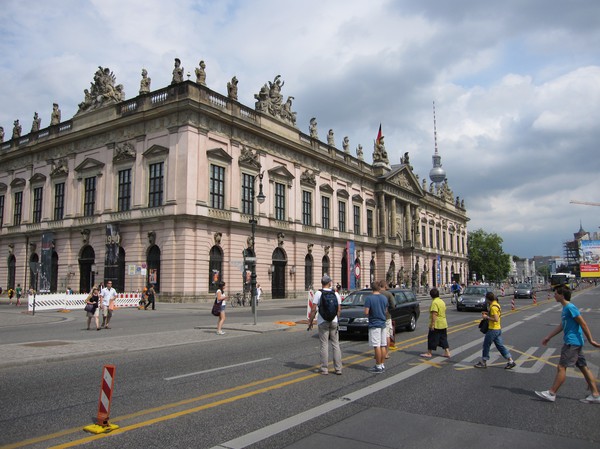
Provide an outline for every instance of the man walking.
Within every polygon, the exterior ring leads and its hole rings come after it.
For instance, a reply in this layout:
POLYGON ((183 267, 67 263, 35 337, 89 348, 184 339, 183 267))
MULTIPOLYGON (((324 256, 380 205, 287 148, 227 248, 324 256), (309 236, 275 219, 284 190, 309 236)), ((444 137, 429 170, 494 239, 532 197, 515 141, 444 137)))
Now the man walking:
POLYGON ((369 343, 374 349, 376 365, 368 371, 378 374, 383 373, 385 369, 384 362, 385 356, 387 352, 387 342, 386 313, 388 302, 387 298, 381 292, 385 286, 384 281, 377 281, 372 284, 372 294, 366 297, 364 313, 368 316, 368 321, 369 343))
POLYGON ((538 396, 546 401, 555 402, 557 392, 566 379, 566 368, 576 366, 582 373, 591 392, 582 402, 600 404, 600 394, 593 375, 587 364, 583 351, 584 335, 592 346, 600 348, 600 344, 594 340, 590 331, 578 308, 570 302, 571 296, 571 291, 565 284, 555 288, 554 295, 555 300, 562 305, 561 323, 547 336, 541 341, 545 347, 550 339, 562 332, 564 333, 564 342, 554 382, 550 389, 545 391, 534 391, 538 396))
POLYGON ((320 374, 325 375, 329 374, 328 365, 329 340, 331 342, 333 353, 333 359, 334 371, 336 375, 342 375, 342 357, 339 342, 338 317, 341 311, 341 299, 338 293, 332 290, 332 279, 326 273, 322 279, 322 289, 316 292, 313 299, 311 307, 311 311, 307 330, 311 330, 313 326, 313 322, 318 310, 318 327, 320 343, 320 374))
POLYGON ((102 308, 103 318, 102 327, 106 329, 111 329, 108 325, 111 319, 114 306, 114 301, 117 295, 116 290, 112 286, 112 281, 108 281, 106 284, 106 287, 102 288, 100 295, 102 298, 102 308))

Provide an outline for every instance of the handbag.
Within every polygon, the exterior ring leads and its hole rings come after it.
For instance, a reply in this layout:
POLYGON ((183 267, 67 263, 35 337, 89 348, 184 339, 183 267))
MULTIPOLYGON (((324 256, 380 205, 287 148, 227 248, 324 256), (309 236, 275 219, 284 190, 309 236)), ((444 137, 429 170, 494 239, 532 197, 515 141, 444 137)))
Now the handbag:
POLYGON ((221 310, 221 302, 219 302, 216 298, 211 311, 212 315, 216 316, 220 316, 221 310))
POLYGON ((484 334, 486 334, 488 332, 489 326, 489 320, 485 319, 482 319, 479 324, 479 330, 484 334))
POLYGON ((94 305, 90 303, 87 303, 84 308, 85 312, 93 313, 94 311, 94 305))

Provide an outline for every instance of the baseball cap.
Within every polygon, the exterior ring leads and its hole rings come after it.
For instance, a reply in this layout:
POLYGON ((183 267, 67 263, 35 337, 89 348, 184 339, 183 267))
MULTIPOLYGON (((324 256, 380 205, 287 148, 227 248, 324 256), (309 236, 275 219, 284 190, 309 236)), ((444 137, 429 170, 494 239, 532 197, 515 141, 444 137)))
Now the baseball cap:
POLYGON ((322 285, 326 285, 332 282, 332 279, 328 276, 330 275, 325 274, 322 278, 322 285))

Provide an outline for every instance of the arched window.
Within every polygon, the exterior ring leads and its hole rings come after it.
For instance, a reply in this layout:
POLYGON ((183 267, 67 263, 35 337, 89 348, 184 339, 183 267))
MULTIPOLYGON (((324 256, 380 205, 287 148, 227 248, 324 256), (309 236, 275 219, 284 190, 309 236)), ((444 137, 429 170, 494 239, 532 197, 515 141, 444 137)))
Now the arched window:
POLYGON ((107 282, 109 280, 113 282, 113 288, 118 292, 123 292, 125 288, 125 250, 119 245, 114 244, 110 245, 107 245, 107 248, 114 246, 114 247, 106 251, 104 264, 104 276, 103 281, 107 282))
POLYGON ((281 248, 277 248, 273 251, 272 258, 272 264, 274 268, 271 281, 271 293, 273 299, 281 298, 285 298, 286 292, 286 271, 287 257, 285 251, 281 248))
POLYGON ((208 284, 209 288, 209 292, 217 292, 217 285, 222 279, 223 275, 222 271, 223 257, 223 253, 220 247, 215 245, 211 249, 209 255, 209 271, 208 275, 209 277, 208 284))
POLYGON ((305 290, 313 289, 314 287, 313 272, 313 258, 311 254, 307 254, 305 257, 305 290))
POLYGON ((37 291, 38 290, 37 273, 39 269, 39 257, 37 253, 33 253, 30 257, 29 263, 30 262, 29 269, 30 274, 29 281, 29 288, 32 288, 37 291))
POLYGON ((341 281, 342 289, 347 290, 349 289, 348 274, 348 261, 347 252, 345 248, 343 254, 341 261, 341 281))
POLYGON ((330 261, 328 256, 323 256, 322 263, 322 275, 329 274, 330 270, 330 261))
POLYGON ((96 283, 95 274, 95 251, 90 245, 86 245, 81 251, 79 259, 80 280, 79 293, 90 293, 92 286, 96 283))
POLYGON ((51 267, 50 292, 55 293, 58 291, 58 267, 59 259, 58 255, 56 251, 52 251, 51 262, 51 267))
POLYGON ((10 288, 14 290, 15 289, 16 269, 16 259, 14 255, 10 255, 7 262, 8 270, 7 289, 10 288))
POLYGON ((360 289, 361 287, 361 278, 362 276, 361 271, 362 267, 361 266, 361 262, 359 258, 356 258, 354 264, 355 270, 354 268, 354 273, 351 275, 355 277, 355 285, 356 289, 360 289), (359 274, 359 276, 356 275, 359 274))
POLYGON ((147 284, 152 284, 156 292, 159 293, 160 291, 160 279, 161 253, 160 248, 156 245, 152 245, 147 252, 147 264, 148 268, 147 279, 147 284))
POLYGON ((369 272, 369 287, 373 287, 372 286, 376 278, 376 267, 374 259, 371 259, 370 263, 369 272))

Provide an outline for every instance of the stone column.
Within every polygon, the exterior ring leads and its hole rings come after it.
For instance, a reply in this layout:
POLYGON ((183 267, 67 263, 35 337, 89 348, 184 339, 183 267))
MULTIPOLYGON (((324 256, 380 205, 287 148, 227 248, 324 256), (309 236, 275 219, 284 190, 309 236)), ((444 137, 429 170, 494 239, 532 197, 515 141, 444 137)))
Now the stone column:
POLYGON ((412 222, 411 207, 409 203, 406 203, 405 206, 405 214, 404 212, 405 218, 405 240, 412 240, 412 222))
POLYGON ((396 238, 398 230, 397 227, 397 217, 396 198, 391 197, 391 202, 390 213, 391 215, 390 228, 390 237, 395 238, 396 238))
POLYGON ((379 236, 387 237, 387 221, 386 217, 387 215, 386 213, 385 194, 381 192, 377 195, 379 196, 378 200, 379 206, 379 236))

